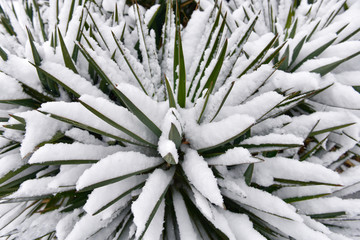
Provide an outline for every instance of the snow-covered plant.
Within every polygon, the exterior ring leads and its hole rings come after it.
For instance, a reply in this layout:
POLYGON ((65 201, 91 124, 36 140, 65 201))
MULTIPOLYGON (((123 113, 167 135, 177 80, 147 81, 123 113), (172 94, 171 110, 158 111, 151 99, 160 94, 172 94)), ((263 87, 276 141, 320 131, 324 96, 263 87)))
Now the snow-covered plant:
POLYGON ((6 239, 97 239, 101 240, 124 239, 177 240, 214 239, 357 239, 360 235, 360 200, 356 198, 360 190, 359 142, 360 136, 359 54, 360 50, 360 2, 339 0, 320 1, 293 1, 279 0, 214 2, 210 0, 200 0, 185 28, 180 22, 180 3, 169 1, 146 9, 136 4, 129 6, 122 0, 52 0, 12 1, 0 0, 0 202, 0 235, 6 239))

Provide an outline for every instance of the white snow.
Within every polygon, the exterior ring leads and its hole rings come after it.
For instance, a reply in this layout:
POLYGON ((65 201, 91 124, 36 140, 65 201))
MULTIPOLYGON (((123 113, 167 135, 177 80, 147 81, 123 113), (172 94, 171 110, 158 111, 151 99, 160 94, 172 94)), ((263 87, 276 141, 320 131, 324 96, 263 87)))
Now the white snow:
POLYGON ((211 202, 219 206, 223 207, 223 200, 219 189, 217 183, 216 179, 211 170, 204 159, 200 156, 198 154, 195 150, 187 149, 185 153, 184 160, 182 163, 182 167, 191 184, 203 195, 211 202))
POLYGON ((0 93, 0 100, 6 100, 21 99, 25 99, 29 98, 23 91, 21 85, 13 78, 8 76, 2 72, 0 72, 0 86, 1 84, 0 93))
POLYGON ((173 191, 173 200, 176 217, 179 228, 180 235, 181 239, 197 239, 199 238, 197 234, 194 229, 194 226, 193 226, 184 201, 181 195, 178 191, 173 191))
POLYGON ((100 213, 103 219, 111 217, 111 213, 116 212, 120 208, 125 206, 131 198, 131 194, 129 193, 125 195, 127 191, 145 181, 147 175, 142 175, 138 176, 133 176, 118 182, 101 187, 94 190, 92 192, 89 196, 87 201, 83 208, 89 214, 93 215, 99 210, 117 198, 123 195, 123 197, 115 202, 111 205, 104 211, 100 213))
POLYGON ((0 157, 0 167, 1 165, 0 172, 0 178, 2 177, 9 172, 19 168, 20 167, 24 164, 24 162, 21 158, 19 153, 14 153, 2 157, 1 159, 0 157))
POLYGON ((235 165, 247 163, 252 163, 261 161, 260 159, 252 157, 250 153, 247 149, 241 147, 238 147, 228 150, 223 154, 222 155, 206 159, 207 163, 210 165, 226 165, 224 166, 231 165, 235 165))
POLYGON ((85 160, 83 161, 90 160, 99 160, 118 151, 122 150, 122 147, 118 146, 108 146, 84 144, 76 142, 72 144, 61 143, 55 144, 47 144, 40 148, 33 154, 29 160, 29 163, 33 164, 36 163, 43 163, 47 162, 51 163, 53 161, 62 161, 71 163, 71 160, 79 160, 77 161, 85 160))
MULTIPOLYGON (((172 180, 175 170, 174 168, 167 171, 157 169, 150 175, 137 200, 133 203, 131 208, 134 216, 134 222, 137 228, 136 233, 136 237, 139 238, 143 233, 146 229, 146 225, 153 210, 157 205, 159 201, 163 196, 169 185, 172 180)), ((162 203, 159 208, 158 214, 160 215, 151 220, 155 221, 154 228, 147 236, 147 239, 159 239, 161 234, 163 218, 164 208, 164 204, 162 203)))
POLYGON ((268 158, 263 162, 259 163, 254 167, 253 178, 254 181, 264 186, 271 186, 274 182, 274 178, 287 179, 291 180, 308 182, 312 181, 317 182, 333 184, 341 184, 341 180, 339 174, 329 169, 318 164, 307 162, 301 162, 295 159, 286 158, 280 157, 275 157, 273 158, 268 158))
POLYGON ((89 95, 84 95, 80 97, 81 101, 93 108, 100 113, 113 121, 124 128, 134 133, 148 142, 153 143, 157 140, 154 134, 142 123, 140 121, 135 115, 125 108, 117 105, 103 98, 95 98, 89 95))
POLYGON ((154 157, 149 157, 140 153, 134 152, 118 152, 101 160, 97 163, 93 165, 90 169, 86 170, 77 183, 77 189, 79 190, 91 185, 108 180, 119 178, 125 178, 137 173, 138 172, 153 168, 163 163, 163 159, 154 157))
MULTIPOLYGON (((255 122, 255 119, 247 115, 233 114, 219 121, 198 125, 194 122, 189 121, 185 123, 185 128, 184 132, 187 139, 190 143, 193 148, 198 149, 203 149, 215 146, 221 144, 226 141, 232 139, 241 133, 249 127, 255 122)), ((187 119, 183 119, 186 121, 187 119)))
POLYGON ((21 157, 25 157, 28 154, 34 151, 36 146, 41 143, 52 139, 54 135, 58 132, 63 132, 70 128, 70 125, 52 118, 41 113, 36 111, 22 112, 19 116, 25 119, 26 123, 26 131, 24 140, 22 142, 20 150, 21 157))

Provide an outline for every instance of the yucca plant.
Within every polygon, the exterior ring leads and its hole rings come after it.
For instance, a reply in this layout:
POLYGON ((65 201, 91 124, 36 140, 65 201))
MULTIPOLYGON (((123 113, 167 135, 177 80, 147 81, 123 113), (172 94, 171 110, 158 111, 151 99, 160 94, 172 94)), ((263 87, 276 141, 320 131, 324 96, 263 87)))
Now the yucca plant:
POLYGON ((164 239, 355 239, 360 237, 360 200, 356 199, 360 189, 359 145, 360 133, 359 59, 360 3, 355 1, 254 1, 236 0, 228 2, 199 1, 185 28, 180 22, 180 3, 167 1, 147 9, 135 3, 127 5, 124 0, 83 1, 79 0, 38 0, 11 2, 0 0, 0 103, 1 136, 0 141, 0 235, 5 239, 148 239, 153 240, 164 239))

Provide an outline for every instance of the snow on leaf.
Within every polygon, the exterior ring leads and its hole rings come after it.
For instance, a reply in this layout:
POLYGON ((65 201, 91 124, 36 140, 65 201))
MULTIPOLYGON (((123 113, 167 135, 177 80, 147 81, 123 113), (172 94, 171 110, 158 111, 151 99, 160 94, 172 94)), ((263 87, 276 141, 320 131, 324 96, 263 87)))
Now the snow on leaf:
POLYGON ((29 160, 30 164, 37 164, 41 163, 52 164, 59 164, 60 161, 62 165, 63 164, 74 164, 85 163, 89 163, 89 161, 95 162, 105 157, 121 150, 122 148, 118 146, 110 146, 92 145, 79 143, 75 143, 71 144, 62 143, 54 144, 47 144, 40 148, 33 154, 29 160))
POLYGON ((247 149, 241 147, 238 147, 228 150, 223 154, 222 155, 206 159, 207 163, 210 165, 224 165, 226 166, 231 165, 235 165, 247 163, 253 163, 261 161, 260 159, 252 157, 250 153, 247 149))
POLYGON ((184 160, 182 164, 183 169, 191 184, 204 196, 211 202, 221 207, 223 206, 223 200, 215 178, 211 170, 204 159, 200 156, 198 154, 195 150, 187 149, 185 153, 184 160))
POLYGON ((179 226, 179 230, 181 239, 197 239, 199 238, 197 234, 194 229, 194 226, 192 225, 190 217, 184 201, 180 193, 176 191, 173 191, 173 199, 174 207, 176 215, 177 222, 179 226))
POLYGON ((289 180, 306 182, 311 183, 338 185, 342 183, 339 175, 335 172, 327 168, 320 165, 308 162, 299 162, 298 160, 280 157, 275 157, 273 158, 269 158, 262 162, 257 164, 254 169, 253 178, 254 181, 264 186, 269 186, 274 183, 277 179, 285 179, 289 180))
POLYGON ((215 122, 198 125, 194 122, 190 122, 190 121, 185 124, 185 135, 193 148, 203 151, 208 148, 212 148, 216 146, 224 144, 232 140, 241 134, 255 122, 254 118, 247 115, 233 114, 232 115, 219 121, 215 122))
POLYGON ((132 205, 132 210, 134 217, 134 222, 137 228, 136 233, 136 238, 153 239, 157 239, 161 234, 162 227, 164 206, 163 199, 171 181, 175 171, 175 168, 168 171, 157 169, 150 175, 138 198, 132 205), (154 221, 157 223, 152 225, 152 221, 154 221), (147 234, 148 229, 152 232, 147 234), (160 216, 156 216, 157 213, 160 216))
POLYGON ((163 161, 161 158, 153 157, 149 157, 140 153, 136 152, 118 152, 100 160, 90 168, 91 169, 86 170, 77 183, 77 189, 80 190, 99 187, 115 182, 116 182, 136 174, 143 172, 148 171, 163 163, 163 161))

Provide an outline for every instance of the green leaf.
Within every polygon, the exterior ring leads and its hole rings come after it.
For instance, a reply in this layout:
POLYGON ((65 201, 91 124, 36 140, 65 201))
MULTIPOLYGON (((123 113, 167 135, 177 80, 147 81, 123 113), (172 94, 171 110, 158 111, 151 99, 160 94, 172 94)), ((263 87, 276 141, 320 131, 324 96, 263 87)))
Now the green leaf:
MULTIPOLYGON (((213 59, 216 57, 216 54, 218 50, 222 36, 224 29, 226 21, 227 14, 225 14, 224 19, 223 17, 221 25, 214 42, 212 46, 211 51, 201 73, 200 78, 199 78, 191 101, 194 102, 201 84, 201 81, 205 75, 205 72, 213 59)), ((199 97, 201 97, 202 91, 206 88, 203 88, 199 95, 199 97)), ((225 55, 227 44, 226 42, 225 52, 220 54, 224 54, 225 55)), ((206 84, 209 85, 210 83, 208 80, 206 84)), ((224 46, 223 45, 222 51, 224 50, 224 46)), ((222 63, 223 61, 225 59, 222 59, 222 63)), ((221 9, 218 10, 221 12, 221 9)), ((220 67, 221 69, 221 66, 217 66, 220 67)))
POLYGON ((114 33, 112 31, 112 33, 114 40, 115 41, 118 48, 130 70, 139 84, 141 88, 144 92, 147 96, 148 95, 144 87, 141 82, 141 81, 135 72, 133 67, 131 65, 127 57, 124 53, 124 50, 123 50, 121 45, 117 39, 114 33))
POLYGON ((277 47, 264 61, 259 64, 258 65, 256 68, 260 67, 261 65, 270 63, 279 53, 281 49, 285 46, 286 42, 284 42, 281 46, 277 47))
POLYGON ((214 120, 221 110, 224 104, 232 89, 235 83, 234 80, 231 84, 231 85, 221 102, 219 107, 214 116, 210 121, 211 123, 214 120))
POLYGON ((290 65, 290 66, 294 63, 300 52, 300 51, 302 48, 305 42, 307 36, 304 36, 302 40, 297 44, 293 51, 292 55, 292 59, 290 65))
POLYGON ((58 32, 60 44, 64 61, 66 67, 70 69, 75 73, 78 73, 76 69, 75 64, 73 62, 72 58, 71 58, 64 41, 60 31, 60 29, 58 29, 58 32))
POLYGON ((331 40, 318 48, 312 52, 308 55, 302 60, 294 67, 291 70, 291 72, 293 72, 297 70, 302 64, 308 60, 312 59, 318 56, 323 52, 330 46, 334 43, 337 38, 336 37, 331 40))
POLYGON ((311 149, 304 154, 300 157, 299 161, 303 161, 310 157, 312 153, 316 151, 328 137, 328 136, 326 137, 319 142, 311 149))
POLYGON ((280 65, 278 69, 281 70, 285 71, 286 70, 288 69, 289 65, 289 57, 290 53, 289 46, 288 44, 287 48, 286 48, 284 53, 281 58, 284 59, 280 65))
POLYGON ((75 96, 75 98, 79 98, 80 96, 80 94, 79 94, 75 91, 60 80, 55 77, 43 69, 38 66, 32 64, 37 70, 39 72, 48 78, 62 86, 64 89, 75 96))
POLYGON ((179 149, 180 146, 182 141, 182 137, 179 132, 176 126, 172 123, 171 124, 171 125, 168 138, 175 143, 176 148, 179 149))
POLYGON ((287 203, 291 203, 295 202, 304 201, 312 199, 319 198, 330 195, 327 193, 323 194, 320 194, 307 196, 295 197, 283 199, 283 201, 287 203))
POLYGON ((0 103, 16 105, 28 107, 35 109, 39 108, 41 104, 37 101, 32 99, 14 99, 10 100, 0 100, 0 103))
POLYGON ((163 158, 168 164, 173 165, 177 164, 176 160, 175 159, 171 153, 169 152, 168 154, 163 157, 163 158))
POLYGON ((41 93, 29 86, 19 81, 20 84, 24 92, 33 98, 37 101, 41 103, 50 102, 50 101, 54 101, 54 99, 48 96, 41 93))
POLYGON ((42 19, 38 3, 37 4, 37 0, 33 0, 34 6, 37 13, 40 27, 42 35, 44 41, 47 41, 47 36, 45 32, 44 23, 42 19))
POLYGON ((345 42, 360 31, 360 27, 354 31, 350 34, 340 41, 340 43, 345 42))
POLYGON ((0 47, 0 57, 5 61, 9 60, 8 59, 8 57, 5 51, 0 47))
POLYGON ((17 121, 23 124, 26 124, 26 122, 24 118, 11 114, 8 114, 13 118, 17 120, 17 121))
POLYGON ((310 137, 321 134, 330 132, 343 128, 345 128, 354 124, 356 123, 349 123, 347 124, 339 125, 337 126, 324 129, 316 131, 311 132, 309 135, 309 137, 310 137))
MULTIPOLYGON (((187 96, 189 96, 194 83, 194 81, 196 77, 200 72, 201 68, 201 64, 204 60, 205 62, 205 51, 210 48, 210 44, 212 39, 212 35, 215 31, 218 26, 219 22, 221 9, 221 4, 219 10, 220 11, 218 11, 213 25, 210 33, 208 37, 207 36, 207 41, 203 50, 200 58, 196 66, 197 66, 189 87, 188 91, 187 96)), ((207 61, 208 62, 213 58, 209 57, 207 61)), ((207 64, 206 64, 203 70, 207 67, 207 64)), ((215 11, 215 5, 214 8, 212 11, 215 11)), ((223 23, 222 24, 223 26, 223 23)), ((176 52, 175 53, 176 55, 176 52)))
POLYGON ((177 101, 179 105, 181 108, 185 108, 186 100, 186 76, 184 58, 181 37, 180 30, 180 26, 179 11, 178 6, 177 4, 176 15, 176 29, 175 33, 174 52, 173 72, 174 86, 174 91, 176 88, 176 83, 178 80, 177 95, 177 101))
POLYGON ((239 74, 237 78, 239 78, 243 75, 247 73, 248 69, 249 70, 264 57, 269 50, 271 48, 278 38, 278 35, 275 35, 274 37, 265 47, 257 56, 243 71, 241 74, 239 74))
POLYGON ((252 178, 254 167, 254 163, 253 163, 249 164, 249 165, 244 174, 246 184, 249 186, 250 186, 252 178))
POLYGON ((323 182, 311 181, 304 181, 288 179, 278 178, 274 178, 275 183, 276 182, 288 184, 294 185, 305 186, 320 185, 333 186, 337 187, 341 187, 343 185, 337 184, 323 182))
POLYGON ((318 73, 322 76, 323 76, 330 72, 340 65, 341 64, 359 55, 360 53, 360 51, 357 52, 347 57, 329 64, 322 66, 311 71, 311 72, 318 73))
POLYGON ((168 95, 169 105, 170 108, 176 108, 176 104, 174 95, 169 82, 166 76, 164 76, 165 78, 165 82, 168 95))
MULTIPOLYGON (((217 61, 212 72, 211 73, 201 92, 202 92, 206 89, 208 89, 206 96, 206 97, 202 110, 198 119, 198 123, 199 123, 204 113, 207 106, 208 101, 211 94, 213 90, 215 85, 222 66, 224 61, 225 55, 227 48, 228 41, 226 40, 220 53, 217 61)), ((200 96, 201 98, 201 94, 200 92, 200 96)))
POLYGON ((136 134, 130 130, 122 126, 110 118, 106 116, 99 111, 87 104, 80 100, 79 101, 80 103, 95 115, 110 125, 118 129, 136 140, 147 145, 148 146, 153 148, 157 148, 157 146, 147 141, 136 134))
POLYGON ((318 214, 313 214, 309 215, 311 218, 316 219, 330 219, 345 215, 346 215, 346 212, 342 211, 338 211, 340 212, 333 212, 318 214))
MULTIPOLYGON (((58 91, 58 86, 52 80, 48 80, 37 68, 37 73, 40 81, 46 90, 53 95, 57 97, 60 96, 59 89, 58 91)), ((34 40, 31 33, 28 28, 26 28, 27 30, 29 40, 31 48, 34 61, 34 65, 39 67, 41 64, 42 59, 41 58, 38 52, 34 43, 34 40)))
POLYGON ((18 130, 21 131, 25 131, 25 125, 23 124, 6 124, 8 125, 4 125, 2 126, 8 129, 18 130))
POLYGON ((290 33, 289 38, 293 39, 295 36, 297 27, 298 19, 296 19, 292 29, 290 33))
MULTIPOLYGON (((96 29, 98 34, 99 34, 102 41, 108 50, 110 50, 107 43, 106 42, 102 34, 102 32, 98 27, 95 20, 94 19, 89 10, 85 5, 86 10, 87 8, 88 15, 89 15, 91 19, 93 24, 94 24, 95 29, 96 29)), ((73 0, 74 3, 75 0, 73 0)))
POLYGON ((93 66, 95 70, 103 80, 104 80, 113 88, 114 92, 122 101, 129 110, 142 122, 157 136, 160 137, 161 135, 161 130, 134 104, 126 97, 126 95, 121 92, 107 76, 103 71, 101 68, 91 56, 79 42, 79 44, 80 50, 89 63, 93 66))
POLYGON ((136 145, 143 146, 145 145, 125 139, 106 132, 100 130, 85 124, 57 115, 48 113, 47 112, 39 111, 40 112, 46 115, 49 114, 52 118, 68 123, 78 127, 82 129, 88 130, 88 131, 102 135, 107 136, 116 140, 120 141, 120 145, 123 145, 122 142, 127 142, 136 145))
POLYGON ((318 20, 317 24, 316 24, 311 32, 306 39, 306 42, 308 42, 317 29, 321 21, 321 20, 322 19, 318 20))
MULTIPOLYGON (((227 40, 226 40, 219 55, 218 59, 215 65, 213 70, 210 75, 202 90, 203 92, 206 88, 210 89, 210 95, 215 85, 221 69, 223 64, 227 48, 228 42, 227 40)), ((201 98, 201 95, 200 96, 201 98)))

